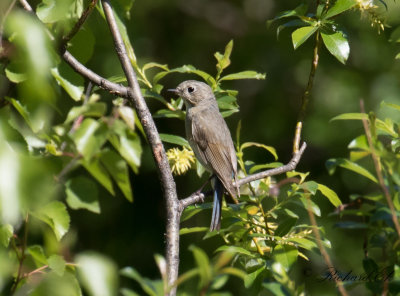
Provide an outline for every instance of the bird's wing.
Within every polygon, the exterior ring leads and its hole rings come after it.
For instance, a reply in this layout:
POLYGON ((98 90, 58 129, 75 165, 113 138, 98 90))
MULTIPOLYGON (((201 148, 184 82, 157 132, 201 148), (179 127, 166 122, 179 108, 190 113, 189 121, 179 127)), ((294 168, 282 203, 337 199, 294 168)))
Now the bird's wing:
POLYGON ((226 190, 234 197, 236 197, 236 190, 232 183, 232 178, 236 178, 237 161, 234 147, 229 130, 217 107, 208 108, 195 116, 192 117, 192 125, 193 139, 199 148, 199 157, 207 163, 222 182, 226 190))

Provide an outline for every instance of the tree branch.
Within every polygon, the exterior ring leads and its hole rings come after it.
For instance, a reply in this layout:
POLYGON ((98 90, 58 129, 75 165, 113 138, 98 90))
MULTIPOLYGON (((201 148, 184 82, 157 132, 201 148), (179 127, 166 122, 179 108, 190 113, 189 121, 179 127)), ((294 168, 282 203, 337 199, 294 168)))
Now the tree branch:
MULTIPOLYGON (((390 209, 393 222, 397 233, 400 239, 400 227, 395 208, 389 191, 387 187, 384 182, 382 171, 382 167, 379 156, 376 152, 373 142, 371 132, 369 126, 368 120, 363 119, 362 121, 366 136, 371 153, 375 169, 381 189, 384 194, 390 209)), ((362 113, 365 113, 364 101, 360 99, 360 108, 362 113)))
MULTIPOLYGON (((322 243, 322 239, 319 231, 315 216, 311 209, 311 205, 310 198, 308 195, 307 200, 307 210, 309 217, 311 223, 313 227, 312 228, 318 247, 331 275, 335 275, 336 271, 332 263, 332 261, 329 255, 324 247, 322 243)), ((340 294, 343 296, 347 296, 348 295, 346 290, 345 289, 341 280, 339 280, 337 276, 331 276, 333 277, 340 294)))
MULTIPOLYGON (((141 93, 137 79, 127 56, 125 47, 114 16, 109 1, 102 1, 104 11, 114 39, 115 47, 128 81, 129 88, 112 82, 93 72, 78 61, 66 50, 61 53, 62 58, 78 73, 103 89, 107 90, 111 93, 128 99, 133 103, 152 149, 153 156, 157 167, 162 187, 167 210, 166 243, 167 274, 169 287, 173 287, 169 290, 169 295, 176 295, 176 286, 174 286, 178 276, 179 260, 179 225, 181 212, 179 208, 179 203, 176 191, 176 187, 163 146, 153 119, 144 99, 141 93)), ((19 0, 24 9, 30 12, 34 13, 33 9, 26 0, 19 0)))
POLYGON ((313 85, 316 70, 318 65, 319 59, 319 50, 321 42, 320 34, 317 30, 316 35, 315 44, 313 52, 313 58, 311 63, 311 67, 308 80, 307 86, 302 96, 301 103, 301 108, 299 113, 298 120, 296 126, 294 139, 293 146, 293 152, 294 154, 298 152, 301 138, 301 133, 306 113, 307 107, 309 102, 309 98, 313 85))
MULTIPOLYGON (((301 158, 307 146, 305 141, 298 152, 294 154, 292 158, 289 163, 280 167, 263 171, 255 174, 250 175, 238 180, 237 184, 239 187, 243 185, 251 182, 257 180, 271 176, 281 174, 295 169, 301 158)), ((201 192, 196 192, 185 198, 179 201, 181 210, 182 210, 188 206, 194 204, 204 201, 205 194, 201 192)))
POLYGON ((96 85, 103 89, 108 91, 112 94, 126 98, 129 98, 129 89, 122 85, 114 83, 102 77, 86 67, 77 60, 75 58, 70 52, 66 51, 62 55, 63 60, 68 63, 74 71, 86 78, 96 85))
MULTIPOLYGON (((129 88, 128 97, 132 102, 136 110, 149 142, 152 149, 153 156, 157 167, 166 203, 167 214, 166 241, 167 276, 169 285, 172 286, 176 281, 178 276, 179 260, 179 230, 180 216, 181 212, 179 208, 179 202, 177 196, 176 187, 165 151, 153 119, 141 92, 135 73, 129 59, 110 4, 108 0, 102 0, 103 9, 113 37, 115 48, 128 81, 129 88)), ((170 295, 176 295, 176 285, 169 292, 170 295)))

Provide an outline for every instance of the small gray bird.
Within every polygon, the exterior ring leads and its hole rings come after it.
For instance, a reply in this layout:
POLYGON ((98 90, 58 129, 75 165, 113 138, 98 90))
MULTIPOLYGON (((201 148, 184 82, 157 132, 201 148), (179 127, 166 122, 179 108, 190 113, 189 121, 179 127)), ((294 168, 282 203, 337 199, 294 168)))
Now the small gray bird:
POLYGON ((218 230, 220 227, 222 200, 224 189, 235 199, 239 194, 239 190, 233 184, 232 180, 237 181, 237 160, 234 145, 227 125, 219 111, 217 102, 212 90, 206 83, 193 80, 188 80, 179 84, 176 89, 169 90, 183 98, 186 106, 186 133, 189 143, 197 158, 206 169, 213 174, 212 184, 214 191, 214 200, 212 218, 210 227, 210 231, 218 230))

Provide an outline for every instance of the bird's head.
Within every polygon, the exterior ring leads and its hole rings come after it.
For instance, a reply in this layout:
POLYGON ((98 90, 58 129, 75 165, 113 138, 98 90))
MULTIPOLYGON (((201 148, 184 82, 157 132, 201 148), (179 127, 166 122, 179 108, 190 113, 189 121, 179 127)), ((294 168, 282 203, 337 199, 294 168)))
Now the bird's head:
POLYGON ((214 99, 214 95, 212 90, 210 86, 205 83, 198 81, 192 80, 188 80, 181 83, 174 89, 169 89, 169 91, 173 92, 183 98, 187 106, 191 107, 197 105, 203 101, 209 99, 214 99))

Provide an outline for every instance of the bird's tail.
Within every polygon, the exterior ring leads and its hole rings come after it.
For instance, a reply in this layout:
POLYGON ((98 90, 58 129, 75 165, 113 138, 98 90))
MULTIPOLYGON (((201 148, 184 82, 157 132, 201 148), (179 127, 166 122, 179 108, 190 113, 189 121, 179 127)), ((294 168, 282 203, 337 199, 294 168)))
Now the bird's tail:
POLYGON ((210 231, 218 230, 220 229, 221 219, 222 201, 224 189, 224 187, 222 183, 219 179, 218 177, 214 176, 212 183, 214 191, 214 196, 213 207, 211 223, 210 227, 210 231))

